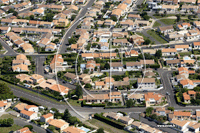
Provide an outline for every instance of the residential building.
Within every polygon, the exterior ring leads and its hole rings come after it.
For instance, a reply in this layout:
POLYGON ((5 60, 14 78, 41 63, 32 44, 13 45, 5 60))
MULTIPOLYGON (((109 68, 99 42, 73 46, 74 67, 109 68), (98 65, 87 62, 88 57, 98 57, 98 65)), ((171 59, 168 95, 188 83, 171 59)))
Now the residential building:
POLYGON ((125 54, 126 57, 134 57, 138 56, 138 52, 134 50, 129 50, 131 51, 126 51, 125 54))
POLYGON ((175 48, 177 52, 188 52, 190 49, 189 45, 175 45, 175 48))
POLYGON ((0 112, 6 111, 4 110, 7 109, 8 107, 7 101, 2 101, 4 100, 0 101, 0 112))
POLYGON ((14 133, 32 133, 28 127, 25 127, 23 128, 13 132, 14 133))
POLYGON ((166 34, 174 31, 174 29, 172 25, 168 26, 166 26, 158 27, 157 31, 163 33, 164 35, 168 35, 166 34))
POLYGON ((193 48, 196 49, 200 49, 200 42, 193 42, 193 48))
POLYGON ((146 105, 146 107, 152 106, 153 105, 160 104, 165 101, 165 96, 162 95, 158 93, 153 92, 149 92, 145 94, 144 94, 146 105))
POLYGON ((33 105, 27 105, 24 109, 28 111, 32 111, 37 112, 39 111, 39 108, 37 106, 33 105))
POLYGON ((174 48, 165 48, 163 49, 162 50, 162 56, 175 56, 177 54, 177 50, 174 48))
POLYGON ((143 90, 148 89, 156 89, 155 80, 155 78, 138 78, 137 81, 137 87, 141 89, 145 89, 143 90))
POLYGON ((25 103, 19 103, 16 105, 15 106, 13 109, 19 112, 22 110, 24 110, 24 108, 28 105, 25 103))
POLYGON ((92 102, 97 103, 102 103, 106 101, 107 101, 111 102, 116 103, 122 100, 121 93, 122 92, 111 92, 111 96, 110 93, 104 94, 92 94, 92 96, 88 95, 83 96, 83 100, 87 101, 85 102, 88 103, 94 103, 92 102))
POLYGON ((113 62, 111 63, 110 64, 110 70, 115 71, 123 71, 123 63, 121 62, 113 62))
POLYGON ((51 120, 49 119, 54 119, 54 115, 50 113, 43 115, 40 117, 40 121, 43 122, 47 123, 47 121, 51 120))
POLYGON ((191 81, 193 80, 187 79, 183 80, 181 80, 180 83, 183 87, 183 88, 192 89, 197 86, 191 81))
POLYGON ((37 112, 24 110, 21 110, 20 112, 20 116, 28 120, 32 120, 37 118, 37 112))
POLYGON ((67 127, 67 128, 63 130, 63 133, 85 133, 87 132, 83 130, 73 126, 71 126, 67 127))
POLYGON ((52 126, 53 126, 57 129, 61 131, 61 132, 68 127, 69 127, 69 123, 68 123, 61 119, 50 119, 47 121, 47 125, 52 126))

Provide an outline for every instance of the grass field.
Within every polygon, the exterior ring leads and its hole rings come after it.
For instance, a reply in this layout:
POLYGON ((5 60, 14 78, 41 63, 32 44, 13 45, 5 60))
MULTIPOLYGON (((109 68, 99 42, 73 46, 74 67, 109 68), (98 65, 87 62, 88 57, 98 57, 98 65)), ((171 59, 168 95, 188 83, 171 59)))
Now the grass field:
POLYGON ((3 114, 0 118, 1 119, 14 118, 12 119, 17 118, 15 116, 8 114, 3 114))
POLYGON ((157 27, 161 26, 161 24, 160 23, 156 21, 153 26, 154 28, 157 27))
POLYGON ((10 132, 18 130, 22 128, 22 127, 14 124, 10 127, 0 127, 0 133, 10 133, 10 132))
POLYGON ((176 19, 160 19, 160 21, 167 25, 173 25, 174 24, 176 19))
POLYGON ((137 32, 135 33, 141 36, 143 36, 144 39, 148 39, 148 37, 147 37, 143 34, 139 32, 137 32))
POLYGON ((106 131, 110 132, 111 133, 129 133, 123 130, 121 130, 107 124, 96 119, 92 119, 87 122, 89 122, 93 125, 98 126, 96 127, 102 128, 106 131))
POLYGON ((149 30, 148 29, 147 33, 159 42, 163 44, 163 43, 167 43, 168 42, 163 39, 158 35, 157 35, 155 31, 149 30))

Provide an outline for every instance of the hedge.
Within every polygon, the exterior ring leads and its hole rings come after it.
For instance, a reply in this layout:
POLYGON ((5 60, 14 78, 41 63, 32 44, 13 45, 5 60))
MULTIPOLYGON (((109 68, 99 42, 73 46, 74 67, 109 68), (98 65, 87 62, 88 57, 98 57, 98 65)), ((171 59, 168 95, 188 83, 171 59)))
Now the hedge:
POLYGON ((20 101, 28 104, 31 105, 41 106, 41 104, 37 103, 23 97, 20 97, 20 101))
POLYGON ((109 107, 104 107, 104 109, 109 109, 122 108, 128 108, 125 106, 109 106, 111 107, 107 106, 109 107))
POLYGON ((108 118, 96 113, 94 116, 94 118, 95 118, 110 125, 119 129, 124 129, 125 125, 119 122, 108 118))
POLYGON ((57 97, 52 94, 48 92, 42 91, 41 93, 48 96, 49 97, 50 97, 57 100, 63 100, 63 97, 61 96, 57 96, 57 97))
POLYGON ((181 101, 180 97, 178 97, 179 92, 177 92, 176 95, 176 99, 178 103, 181 103, 181 101))
POLYGON ((82 101, 81 106, 84 107, 82 106, 95 107, 105 107, 105 104, 93 104, 95 103, 90 104, 86 104, 86 102, 84 101, 82 101))

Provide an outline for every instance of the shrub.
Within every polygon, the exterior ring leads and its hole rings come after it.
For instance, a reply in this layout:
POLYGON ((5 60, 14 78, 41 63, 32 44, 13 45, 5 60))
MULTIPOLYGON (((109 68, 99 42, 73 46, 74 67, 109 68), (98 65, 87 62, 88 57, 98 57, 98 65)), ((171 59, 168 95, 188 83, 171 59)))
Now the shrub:
POLYGON ((23 127, 28 127, 31 132, 33 128, 33 126, 32 125, 26 125, 23 127))

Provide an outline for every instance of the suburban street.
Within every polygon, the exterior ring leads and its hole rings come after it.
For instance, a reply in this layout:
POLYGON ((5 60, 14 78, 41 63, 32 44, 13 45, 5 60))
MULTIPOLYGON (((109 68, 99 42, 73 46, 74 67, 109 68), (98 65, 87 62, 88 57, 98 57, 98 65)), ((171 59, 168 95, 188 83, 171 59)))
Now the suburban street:
POLYGON ((85 17, 86 12, 87 12, 89 7, 91 7, 95 0, 90 0, 87 4, 86 6, 82 7, 81 11, 80 12, 74 21, 74 23, 72 25, 67 31, 63 39, 63 42, 60 42, 63 44, 60 46, 60 50, 59 52, 60 54, 65 53, 66 53, 66 51, 67 45, 65 44, 69 44, 68 43, 69 36, 70 38, 73 32, 74 32, 76 28, 79 24, 80 20, 81 22, 80 17, 81 19, 84 15, 85 17))

